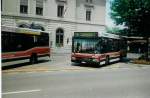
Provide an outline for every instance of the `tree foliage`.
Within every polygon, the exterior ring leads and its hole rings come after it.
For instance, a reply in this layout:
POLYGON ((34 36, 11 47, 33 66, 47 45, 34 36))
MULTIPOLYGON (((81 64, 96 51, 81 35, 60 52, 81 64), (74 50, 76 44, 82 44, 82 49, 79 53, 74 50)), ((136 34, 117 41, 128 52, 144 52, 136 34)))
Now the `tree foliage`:
POLYGON ((111 3, 111 18, 114 19, 116 24, 119 25, 125 25, 127 28, 128 33, 129 37, 131 35, 137 36, 150 37, 150 0, 113 0, 111 3))

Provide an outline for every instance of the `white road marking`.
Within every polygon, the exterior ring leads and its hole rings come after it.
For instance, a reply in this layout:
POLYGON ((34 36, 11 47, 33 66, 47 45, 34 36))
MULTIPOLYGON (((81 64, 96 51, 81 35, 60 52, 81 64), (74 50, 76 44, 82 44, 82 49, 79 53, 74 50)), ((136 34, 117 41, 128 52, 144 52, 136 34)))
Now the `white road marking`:
POLYGON ((37 92, 42 90, 38 89, 35 89, 37 90, 32 90, 20 91, 8 92, 2 93, 2 95, 13 94, 26 93, 37 92))

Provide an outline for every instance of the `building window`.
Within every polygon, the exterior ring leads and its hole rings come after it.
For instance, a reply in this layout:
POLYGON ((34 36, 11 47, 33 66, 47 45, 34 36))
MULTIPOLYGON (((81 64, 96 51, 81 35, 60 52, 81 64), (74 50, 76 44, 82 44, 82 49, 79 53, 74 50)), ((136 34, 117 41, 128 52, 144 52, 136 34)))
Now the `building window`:
POLYGON ((43 15, 43 0, 36 0, 36 15, 43 15))
POLYGON ((28 0, 20 0, 20 13, 27 14, 28 12, 28 0))
POLYGON ((86 0, 87 3, 93 3, 93 0, 86 0))
POLYGON ((57 16, 59 17, 63 17, 64 15, 64 6, 60 5, 58 5, 57 10, 57 16))
POLYGON ((67 0, 55 0, 58 2, 65 2, 66 4, 67 0))
POLYGON ((86 21, 90 21, 91 19, 91 11, 87 10, 86 13, 86 21))
POLYGON ((2 5, 3 1, 4 0, 1 0, 1 11, 3 11, 3 3, 2 5))
POLYGON ((58 47, 62 47, 63 45, 64 37, 64 33, 63 29, 59 28, 56 30, 56 46, 58 47))

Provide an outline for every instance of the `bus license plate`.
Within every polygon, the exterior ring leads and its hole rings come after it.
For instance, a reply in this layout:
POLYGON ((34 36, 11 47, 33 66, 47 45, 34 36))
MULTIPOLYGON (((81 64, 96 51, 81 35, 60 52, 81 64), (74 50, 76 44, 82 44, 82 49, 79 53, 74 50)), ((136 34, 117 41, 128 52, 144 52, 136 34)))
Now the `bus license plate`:
POLYGON ((84 64, 87 62, 82 61, 83 65, 84 64))

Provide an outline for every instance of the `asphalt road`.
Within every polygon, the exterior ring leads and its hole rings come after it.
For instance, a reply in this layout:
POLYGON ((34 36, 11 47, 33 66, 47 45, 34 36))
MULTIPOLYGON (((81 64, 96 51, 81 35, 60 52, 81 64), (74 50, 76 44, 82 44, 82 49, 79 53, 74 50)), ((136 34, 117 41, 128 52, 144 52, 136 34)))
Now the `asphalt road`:
POLYGON ((23 62, 18 64, 13 67, 9 67, 2 71, 2 97, 5 98, 149 98, 150 94, 150 80, 149 76, 150 72, 150 68, 149 65, 147 65, 133 64, 128 62, 122 63, 117 63, 102 67, 99 68, 87 65, 72 65, 70 61, 70 54, 53 54, 51 58, 51 61, 45 59, 41 60, 38 64, 30 65, 29 63, 23 62))
POLYGON ((2 77, 2 97, 5 98, 149 98, 150 94, 150 78, 149 76, 150 72, 150 68, 148 67, 144 67, 142 68, 127 68, 113 69, 109 69, 101 70, 103 69, 85 70, 78 70, 74 71, 70 70, 66 71, 41 72, 28 73, 10 74, 3 74, 2 77))
MULTIPOLYGON (((5 67, 3 63, 2 65, 4 70, 1 71, 4 73, 8 73, 12 72, 10 73, 30 72, 45 71, 43 72, 48 71, 52 71, 69 70, 91 70, 95 69, 96 66, 94 65, 83 65, 81 64, 76 66, 76 64, 72 64, 71 61, 71 54, 69 53, 55 53, 54 55, 53 53, 50 59, 48 57, 42 58, 40 58, 38 63, 37 64, 33 64, 31 65, 28 61, 30 60, 21 61, 9 62, 5 63, 6 65, 5 67)), ((139 65, 138 63, 138 65, 127 62, 122 63, 122 62, 120 63, 112 64, 108 66, 101 67, 100 69, 104 69, 111 68, 109 69, 116 68, 126 68, 143 67, 143 66, 146 67, 143 65, 139 65)), ((132 57, 134 56, 130 54, 130 55, 127 56, 132 57)), ((136 57, 135 54, 134 57, 136 57)))

